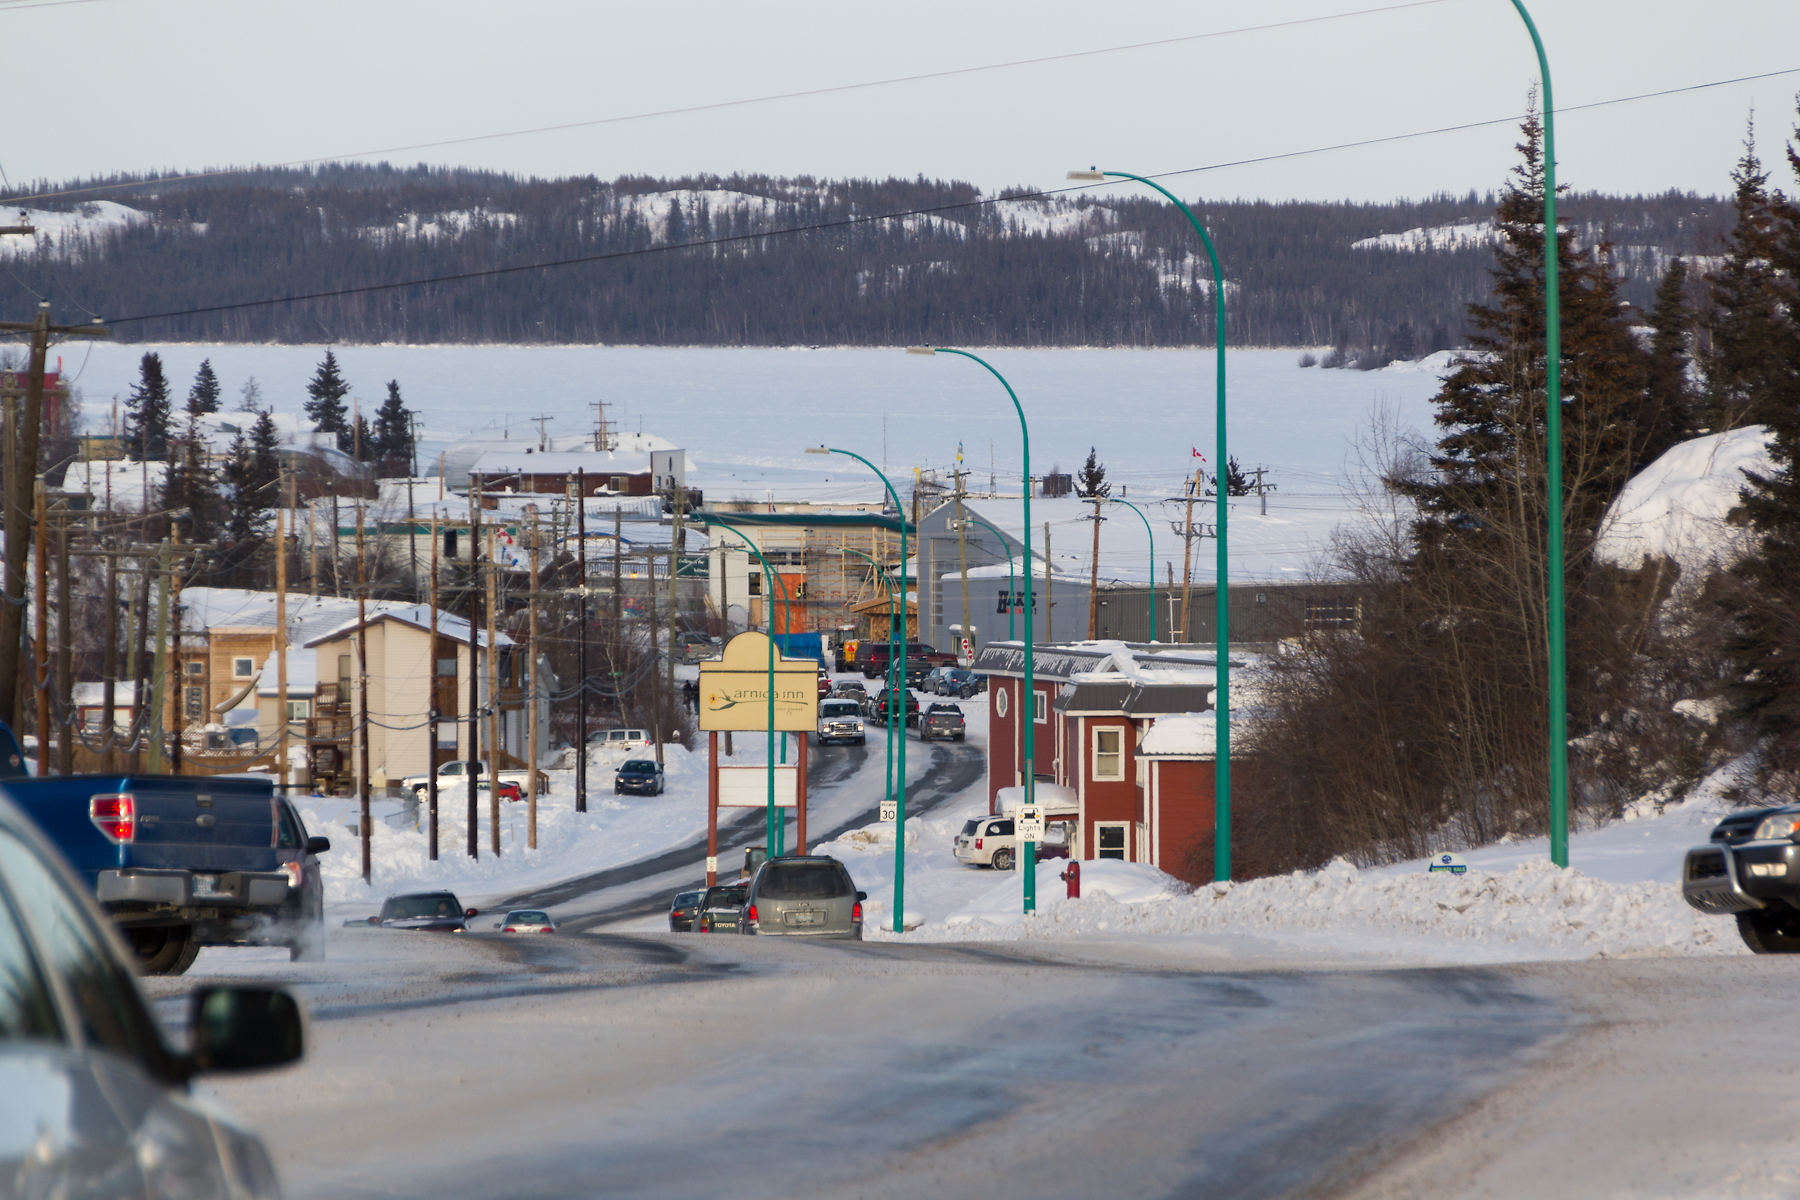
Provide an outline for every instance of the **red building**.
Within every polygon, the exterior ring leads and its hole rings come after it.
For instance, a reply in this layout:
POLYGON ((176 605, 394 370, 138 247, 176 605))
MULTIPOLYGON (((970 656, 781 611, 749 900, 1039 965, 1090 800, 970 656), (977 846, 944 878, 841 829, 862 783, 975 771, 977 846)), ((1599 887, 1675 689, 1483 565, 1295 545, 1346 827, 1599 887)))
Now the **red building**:
POLYGON ((1211 709, 1215 658, 1209 653, 1113 642, 1039 646, 1035 655, 1032 703, 1025 698, 1023 646, 1013 641, 984 646, 973 668, 989 675, 989 811, 999 811, 1001 789, 1020 786, 1024 777, 1024 715, 1029 708, 1034 730, 1034 778, 1058 785, 1075 798, 1073 855, 1078 858, 1113 858, 1150 863, 1179 877, 1193 874, 1189 859, 1212 832, 1214 755, 1200 727, 1211 730, 1211 717, 1196 716, 1211 709))

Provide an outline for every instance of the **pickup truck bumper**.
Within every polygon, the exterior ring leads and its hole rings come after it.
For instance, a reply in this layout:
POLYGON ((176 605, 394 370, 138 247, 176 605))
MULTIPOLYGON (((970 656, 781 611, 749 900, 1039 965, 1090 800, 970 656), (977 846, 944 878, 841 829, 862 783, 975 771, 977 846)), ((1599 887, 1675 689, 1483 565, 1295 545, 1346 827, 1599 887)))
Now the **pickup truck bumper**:
POLYGON ((1787 840, 1746 842, 1733 847, 1716 843, 1691 848, 1685 859, 1682 874, 1682 893, 1688 904, 1701 912, 1720 915, 1751 911, 1785 903, 1800 909, 1800 845, 1787 840))
POLYGON ((126 868, 99 872, 95 897, 104 905, 142 905, 180 909, 198 907, 211 909, 280 907, 289 897, 289 876, 283 872, 223 872, 215 874, 175 869, 126 868))

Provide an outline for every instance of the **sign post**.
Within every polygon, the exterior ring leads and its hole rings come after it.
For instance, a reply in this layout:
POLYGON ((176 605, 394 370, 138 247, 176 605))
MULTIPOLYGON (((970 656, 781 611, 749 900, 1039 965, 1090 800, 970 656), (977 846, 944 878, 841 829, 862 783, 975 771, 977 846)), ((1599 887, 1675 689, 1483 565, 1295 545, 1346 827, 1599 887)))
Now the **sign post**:
MULTIPOLYGON (((740 806, 742 789, 749 781, 741 774, 722 780, 717 750, 717 732, 769 731, 772 722, 774 732, 807 734, 817 726, 817 662, 812 659, 790 659, 776 653, 768 634, 753 630, 731 637, 719 659, 702 662, 699 667, 699 728, 709 735, 708 883, 716 882, 718 808, 740 806)), ((805 785, 797 776, 805 770, 806 759, 803 753, 795 766, 749 768, 759 775, 772 775, 780 797, 774 801, 776 808, 794 807, 799 811, 801 845, 803 849, 805 785)))

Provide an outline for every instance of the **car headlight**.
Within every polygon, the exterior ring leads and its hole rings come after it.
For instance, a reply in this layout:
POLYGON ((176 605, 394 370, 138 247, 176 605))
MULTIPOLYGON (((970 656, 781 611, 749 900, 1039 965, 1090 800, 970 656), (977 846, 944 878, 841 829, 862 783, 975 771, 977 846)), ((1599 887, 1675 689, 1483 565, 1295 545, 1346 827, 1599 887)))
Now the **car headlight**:
POLYGON ((1766 818, 1758 827, 1755 834, 1755 839, 1782 839, 1791 838, 1800 833, 1800 813, 1781 813, 1766 818))

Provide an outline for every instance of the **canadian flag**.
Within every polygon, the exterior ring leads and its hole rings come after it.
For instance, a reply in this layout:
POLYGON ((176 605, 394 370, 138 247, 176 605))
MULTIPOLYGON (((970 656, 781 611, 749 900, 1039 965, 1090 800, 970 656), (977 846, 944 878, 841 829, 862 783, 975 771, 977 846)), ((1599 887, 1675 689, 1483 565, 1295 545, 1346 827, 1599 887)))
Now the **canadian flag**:
POLYGON ((1191 447, 1191 456, 1205 462, 1206 460, 1205 456, 1198 451, 1197 447, 1191 447))

